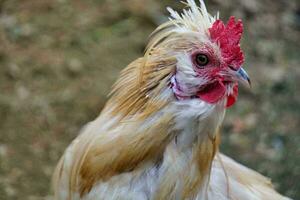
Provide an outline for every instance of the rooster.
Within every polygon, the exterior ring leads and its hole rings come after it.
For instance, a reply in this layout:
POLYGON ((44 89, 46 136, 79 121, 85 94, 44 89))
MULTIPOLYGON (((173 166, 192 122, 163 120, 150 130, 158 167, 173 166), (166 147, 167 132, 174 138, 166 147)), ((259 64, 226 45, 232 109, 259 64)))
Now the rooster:
POLYGON ((232 16, 225 25, 218 16, 212 16, 207 12, 204 2, 200 0, 200 6, 193 0, 186 0, 187 8, 181 14, 168 7, 171 19, 157 28, 150 37, 144 56, 132 62, 121 73, 110 94, 110 98, 99 116, 87 125, 67 149, 58 164, 54 176, 55 199, 62 200, 177 200, 268 200, 289 199, 282 196, 273 189, 269 180, 252 170, 239 164, 218 151, 220 141, 219 128, 223 120, 226 109, 236 103, 238 92, 238 84, 251 84, 246 71, 241 67, 244 61, 244 55, 240 47, 240 41, 243 30, 242 20, 237 20, 232 16))

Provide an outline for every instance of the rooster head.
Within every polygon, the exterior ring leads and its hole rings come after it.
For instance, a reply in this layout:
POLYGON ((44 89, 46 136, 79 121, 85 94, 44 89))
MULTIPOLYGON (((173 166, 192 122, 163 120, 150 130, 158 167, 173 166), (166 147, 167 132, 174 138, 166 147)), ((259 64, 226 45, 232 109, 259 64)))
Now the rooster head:
POLYGON ((160 26, 153 34, 148 49, 149 55, 160 54, 167 58, 174 57, 176 61, 173 77, 172 75, 170 85, 176 98, 179 100, 193 99, 197 98, 208 103, 214 104, 219 102, 224 99, 226 107, 233 105, 237 99, 238 89, 238 83, 241 82, 250 85, 250 81, 246 72, 242 67, 244 60, 244 55, 240 46, 240 42, 243 31, 243 25, 241 20, 236 20, 235 17, 231 17, 226 24, 221 21, 218 16, 211 16, 207 11, 204 2, 200 0, 200 7, 197 6, 194 0, 187 0, 188 9, 181 14, 168 7, 171 16, 170 21, 160 26))

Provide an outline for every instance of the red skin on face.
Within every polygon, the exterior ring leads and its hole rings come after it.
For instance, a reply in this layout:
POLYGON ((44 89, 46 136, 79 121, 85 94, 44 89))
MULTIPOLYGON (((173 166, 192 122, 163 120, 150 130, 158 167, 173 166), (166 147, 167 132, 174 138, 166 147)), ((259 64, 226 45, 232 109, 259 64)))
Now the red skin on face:
MULTIPOLYGON (((244 56, 242 51, 240 47, 240 42, 241 36, 243 32, 243 25, 241 20, 235 21, 235 17, 231 17, 226 25, 220 20, 215 21, 211 28, 209 30, 210 35, 212 42, 216 43, 220 46, 222 58, 223 61, 219 69, 222 68, 227 68, 229 67, 237 71, 244 62, 244 56)), ((226 85, 227 83, 222 80, 222 77, 217 77, 217 81, 209 84, 199 91, 197 95, 199 98, 209 103, 215 103, 222 99, 226 93, 226 85)), ((230 107, 236 102, 238 93, 238 84, 234 82, 233 92, 227 96, 227 103, 226 107, 230 107)))

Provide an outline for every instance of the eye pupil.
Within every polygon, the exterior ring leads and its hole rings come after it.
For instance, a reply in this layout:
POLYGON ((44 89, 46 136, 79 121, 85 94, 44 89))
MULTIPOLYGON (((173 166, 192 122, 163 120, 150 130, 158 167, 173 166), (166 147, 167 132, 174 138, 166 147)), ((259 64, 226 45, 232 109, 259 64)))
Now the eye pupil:
POLYGON ((196 61, 197 65, 202 66, 203 66, 207 65, 209 61, 207 56, 203 54, 197 54, 196 57, 196 61))

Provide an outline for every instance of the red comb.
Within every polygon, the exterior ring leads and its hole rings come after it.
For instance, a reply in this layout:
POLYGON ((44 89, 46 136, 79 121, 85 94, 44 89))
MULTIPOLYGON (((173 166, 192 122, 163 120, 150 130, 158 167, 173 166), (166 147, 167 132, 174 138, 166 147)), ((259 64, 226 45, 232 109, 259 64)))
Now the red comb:
POLYGON ((235 17, 231 16, 226 26, 221 20, 216 20, 212 26, 213 27, 209 28, 210 36, 213 42, 217 42, 220 45, 222 56, 227 66, 229 65, 234 68, 237 69, 243 64, 244 60, 244 56, 242 51, 240 47, 240 41, 243 31, 243 25, 241 20, 235 21, 235 17))

